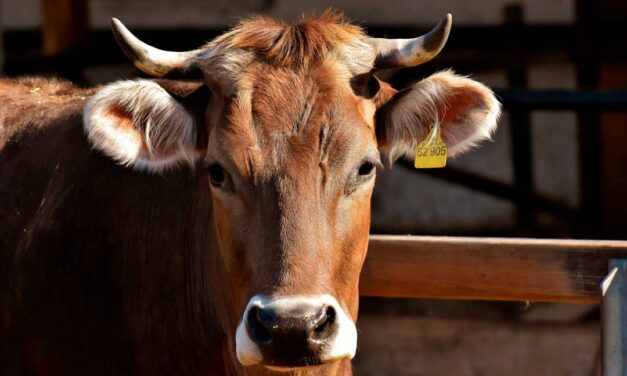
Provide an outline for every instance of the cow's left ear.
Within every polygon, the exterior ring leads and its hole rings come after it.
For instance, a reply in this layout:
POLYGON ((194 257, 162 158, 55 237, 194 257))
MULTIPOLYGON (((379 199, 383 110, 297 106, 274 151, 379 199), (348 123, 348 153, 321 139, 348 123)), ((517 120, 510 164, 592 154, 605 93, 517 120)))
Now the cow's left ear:
MULTIPOLYGON (((90 141, 95 148, 120 163, 140 170, 161 171, 178 165, 182 163, 193 164, 199 156, 198 141, 202 124, 202 116, 198 116, 185 104, 183 92, 176 94, 177 89, 167 90, 168 86, 147 80, 122 81, 105 86, 96 92, 86 105, 83 115, 84 128, 90 141)), ((191 91, 185 88, 178 92, 191 91)))
POLYGON ((445 71, 434 74, 406 89, 395 93, 377 110, 376 117, 377 136, 381 152, 392 162, 401 157, 414 158, 417 145, 427 136, 433 124, 439 122, 442 137, 447 146, 449 156, 453 156, 468 150, 482 141, 490 138, 496 128, 500 110, 500 104, 490 89, 482 84, 466 77, 456 75, 450 71, 445 71))

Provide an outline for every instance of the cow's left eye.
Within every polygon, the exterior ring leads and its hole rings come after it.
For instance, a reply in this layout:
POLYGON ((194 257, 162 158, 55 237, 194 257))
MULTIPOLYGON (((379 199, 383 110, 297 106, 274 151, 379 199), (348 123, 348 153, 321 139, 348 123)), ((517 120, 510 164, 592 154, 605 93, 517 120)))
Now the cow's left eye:
POLYGON ((351 191, 358 186, 367 182, 371 180, 376 170, 376 163, 373 159, 369 158, 363 160, 359 166, 351 175, 348 182, 349 190, 351 191))

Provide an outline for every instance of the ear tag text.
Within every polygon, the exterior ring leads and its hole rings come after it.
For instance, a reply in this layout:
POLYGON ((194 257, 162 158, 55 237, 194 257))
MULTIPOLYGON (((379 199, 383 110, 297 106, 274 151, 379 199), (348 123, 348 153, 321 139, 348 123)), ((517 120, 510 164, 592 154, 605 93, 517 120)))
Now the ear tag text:
POLYGON ((447 156, 447 147, 440 134, 440 130, 439 123, 436 122, 431 128, 430 132, 424 140, 417 145, 414 164, 416 169, 425 168, 441 168, 446 166, 447 156))

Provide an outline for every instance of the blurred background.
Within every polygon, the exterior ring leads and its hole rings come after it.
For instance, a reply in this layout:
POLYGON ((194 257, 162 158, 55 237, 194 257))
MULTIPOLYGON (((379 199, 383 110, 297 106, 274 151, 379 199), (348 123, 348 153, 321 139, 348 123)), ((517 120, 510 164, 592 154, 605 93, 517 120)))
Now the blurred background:
MULTIPOLYGON (((438 58, 424 66, 392 72, 382 72, 380 76, 400 88, 434 72, 449 67, 462 74, 469 75, 495 89, 506 109, 494 141, 438 170, 416 170, 402 163, 380 172, 373 200, 372 233, 607 239, 627 239, 627 26, 627 2, 623 0, 384 0, 289 1, 282 0, 2 0, 0 58, 3 76, 42 75, 63 77, 80 85, 93 85, 140 75, 118 49, 108 28, 110 17, 119 17, 140 39, 160 48, 175 50, 193 49, 227 29, 244 16, 262 13, 293 21, 302 13, 331 7, 344 12, 348 19, 365 27, 372 36, 416 37, 435 25, 447 11, 453 14, 454 24, 449 43, 438 58)), ((520 375, 599 375, 600 340, 597 305, 387 299, 363 298, 360 317, 360 342, 355 367, 357 375, 485 376, 520 375)))

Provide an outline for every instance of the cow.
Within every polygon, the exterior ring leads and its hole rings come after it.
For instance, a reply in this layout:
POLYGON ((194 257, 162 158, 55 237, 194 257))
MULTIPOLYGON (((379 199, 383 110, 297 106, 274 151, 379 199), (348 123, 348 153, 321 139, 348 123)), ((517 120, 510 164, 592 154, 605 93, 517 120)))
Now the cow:
POLYGON ((129 59, 152 78, 119 81, 95 88, 80 88, 61 80, 34 78, 0 80, 0 375, 350 375, 357 344, 358 283, 368 244, 371 196, 378 167, 401 158, 413 158, 418 144, 436 127, 453 157, 492 137, 501 107, 489 87, 445 69, 399 91, 377 77, 376 71, 416 66, 438 55, 449 35, 452 20, 449 14, 429 33, 413 39, 372 38, 333 11, 287 23, 262 16, 246 19, 199 49, 183 52, 162 51, 139 40, 117 19, 111 20, 114 36, 129 59))

